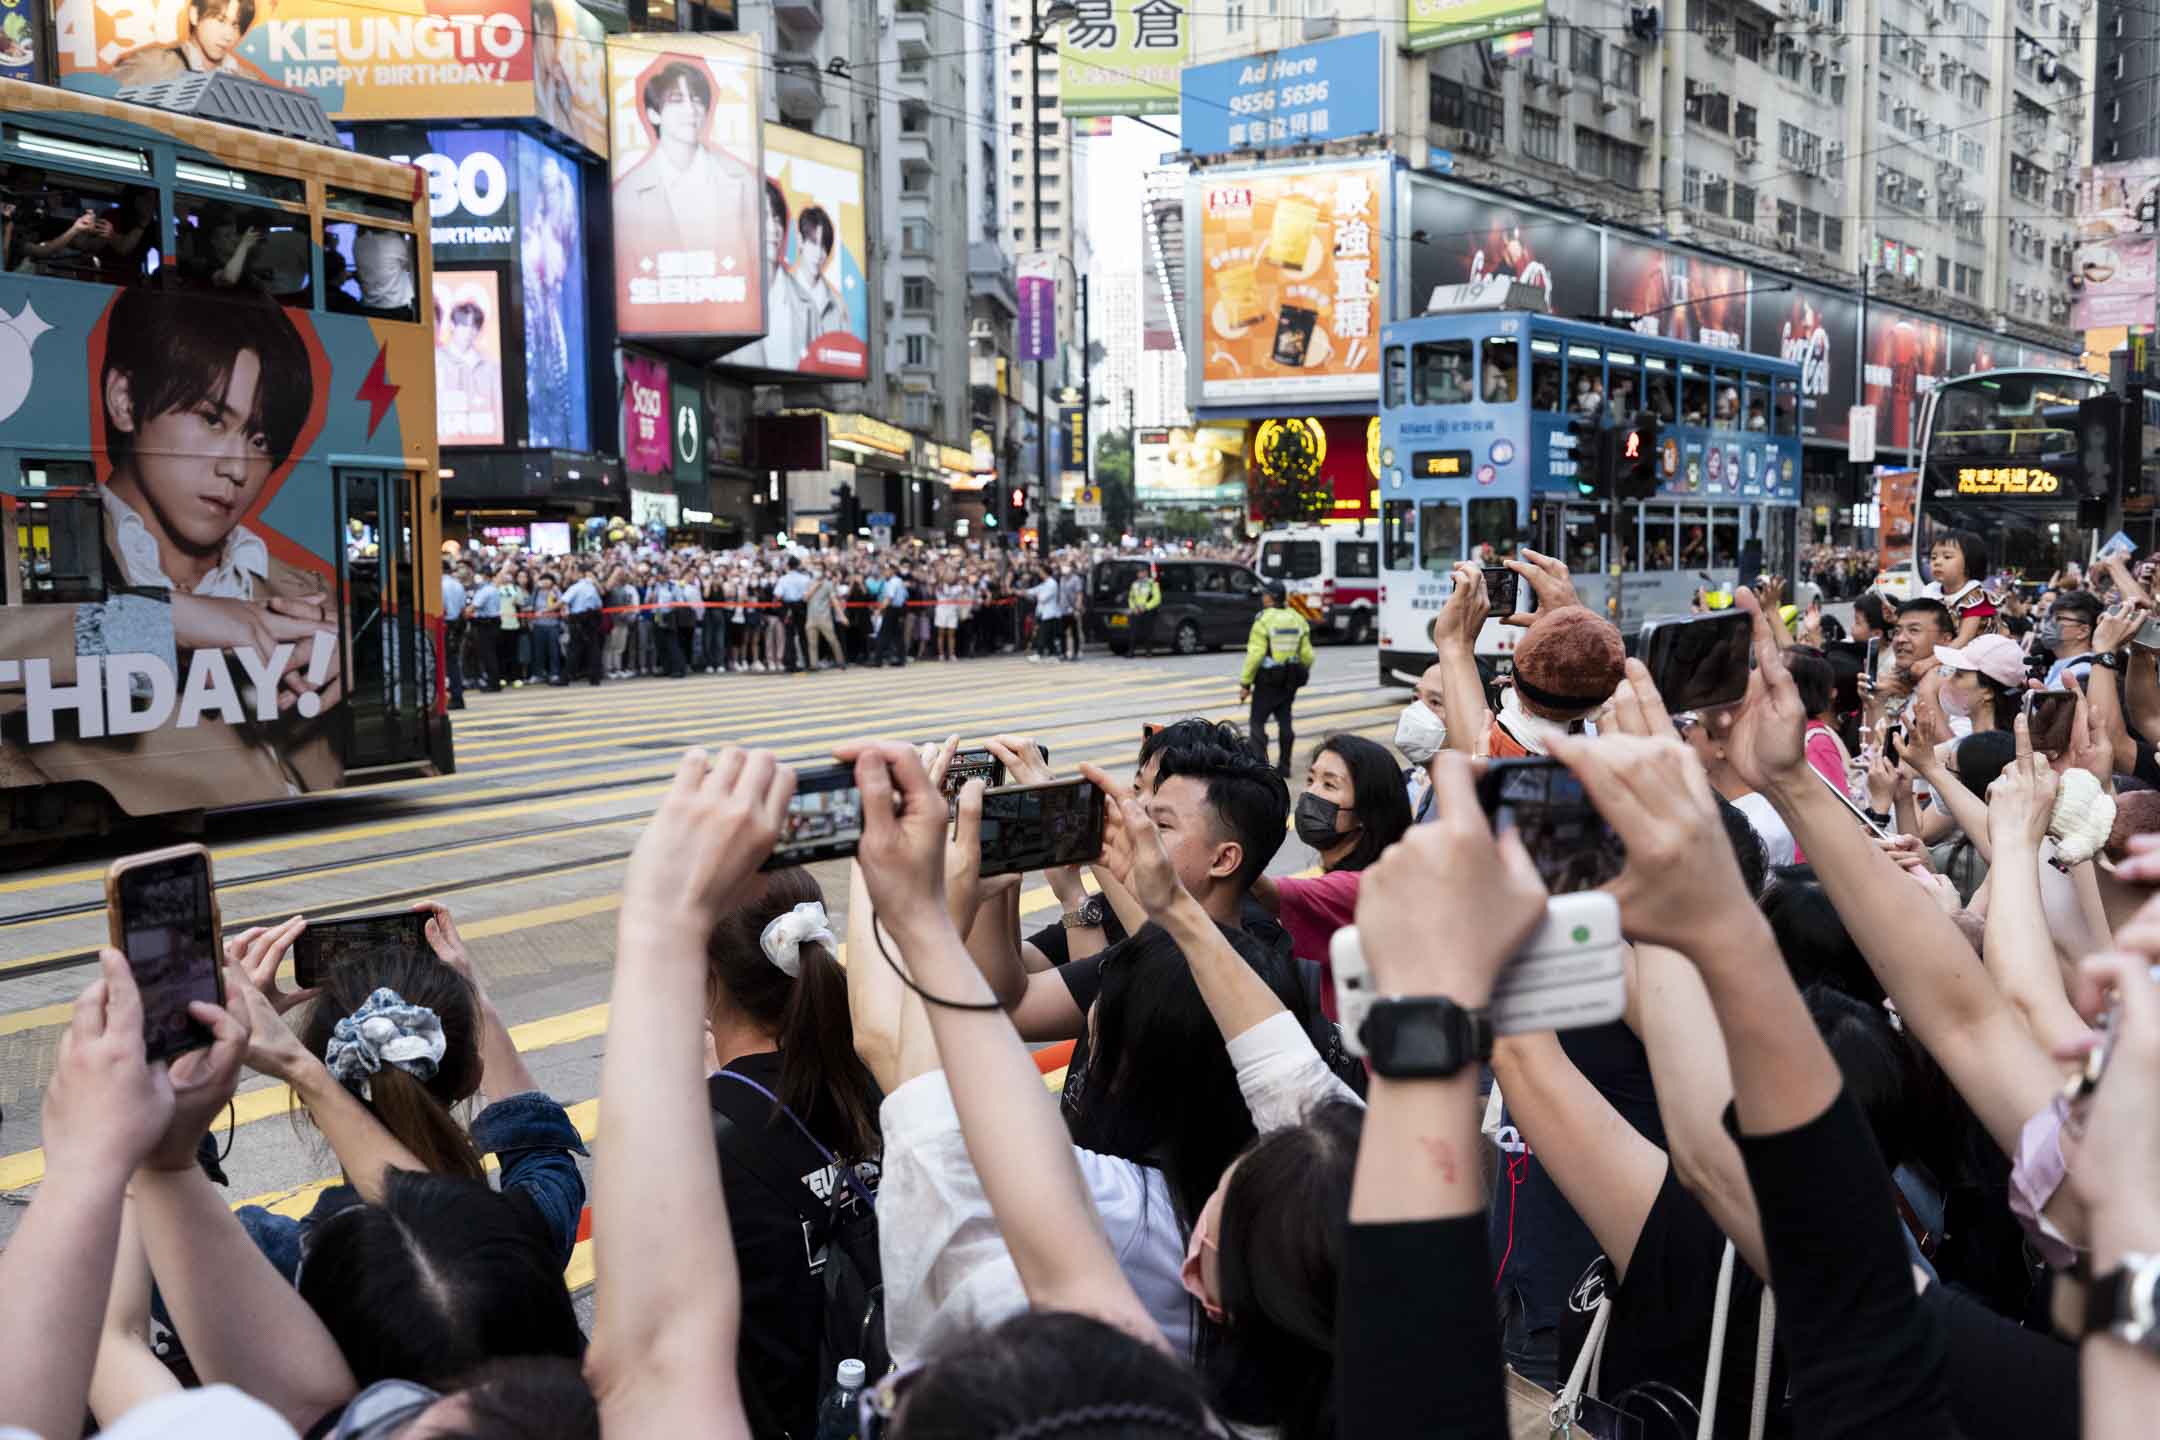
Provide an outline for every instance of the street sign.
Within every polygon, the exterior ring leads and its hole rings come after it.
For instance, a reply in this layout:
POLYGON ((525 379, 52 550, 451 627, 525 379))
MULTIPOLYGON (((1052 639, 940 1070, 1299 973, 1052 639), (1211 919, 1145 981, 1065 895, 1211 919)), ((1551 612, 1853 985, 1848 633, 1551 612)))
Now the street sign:
POLYGON ((1877 408, 1871 405, 1856 405, 1849 408, 1848 460, 1853 463, 1872 464, 1876 460, 1877 408))
POLYGON ((891 528, 895 523, 895 515, 891 512, 871 512, 865 518, 865 523, 872 528, 891 528))

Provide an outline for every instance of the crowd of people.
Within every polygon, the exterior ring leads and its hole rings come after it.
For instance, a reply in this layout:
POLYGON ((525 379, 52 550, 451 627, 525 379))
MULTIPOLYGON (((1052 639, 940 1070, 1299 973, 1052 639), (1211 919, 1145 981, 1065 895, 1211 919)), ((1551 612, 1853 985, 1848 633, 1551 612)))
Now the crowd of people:
MULTIPOLYGON (((1307 753, 1300 796, 1235 726, 1193 717, 1152 731, 1130 782, 1082 764, 1106 812, 1099 857, 1043 876, 1063 913, 1032 933, 1021 924, 1021 876, 983 880, 982 781, 943 786, 956 745, 843 744, 862 802, 844 925, 809 870, 762 868, 786 822, 796 771, 766 751, 690 751, 626 866, 591 1173, 596 1319, 583 1334, 560 1273, 584 1198, 578 1130, 526 1071, 447 912, 430 909, 431 962, 346 961, 318 994, 286 989, 280 964, 300 924, 232 937, 224 1003, 191 1007, 214 1041, 170 1064, 145 1064, 135 980, 115 950, 77 1001, 43 1106, 47 1176, 0 1260, 0 1424, 53 1440, 94 1419, 108 1435, 967 1437, 976 1440, 1598 1436, 2113 1440, 2149 1434, 2160 1405, 2160 1125, 2160 773, 2160 674, 2137 638, 2154 602, 2126 562, 2053 601, 2028 653, 1939 556, 1940 596, 1861 604, 1843 640, 1813 610, 1791 631, 1745 591, 1753 669, 1737 705, 1677 714, 1557 560, 1525 552, 1505 562, 1538 596, 1497 695, 1473 654, 1489 605, 1479 567, 1460 565, 1394 747, 1337 734, 1307 753), (1486 1007, 1555 895, 1601 875, 1626 945, 1624 1017, 1608 1024, 1496 1034, 1486 1007), (337 1155, 344 1178, 298 1223, 227 1208, 203 1145, 245 1068, 282 1078, 337 1155), (1497 760, 1554 762, 1599 820, 1538 844, 1487 816, 1475 777, 1497 760), (1376 1000, 1348 1036, 1333 964, 1351 926, 1376 1000), (1058 1095, 1030 1045, 1070 1045, 1058 1095), (1275 863, 1291 829, 1318 862, 1298 875, 1275 863)), ((1052 778, 1026 737, 987 740, 1015 784, 1052 778)))
POLYGON ((1878 553, 1874 549, 1826 544, 1805 547, 1801 558, 1800 579, 1815 586, 1825 600, 1835 602, 1853 599, 1870 589, 1881 570, 1878 553))
MULTIPOLYGON (((1081 658, 1090 568, 1098 559, 1151 552, 1067 546, 1046 557, 978 544, 938 547, 912 541, 895 548, 812 550, 772 545, 724 550, 620 543, 593 554, 544 557, 480 547, 444 557, 442 591, 451 708, 461 708, 467 683, 488 692, 517 686, 723 672, 770 673, 957 660, 1025 651, 1032 660, 1081 658)), ((1251 548, 1199 543, 1164 554, 1249 561, 1251 548)))

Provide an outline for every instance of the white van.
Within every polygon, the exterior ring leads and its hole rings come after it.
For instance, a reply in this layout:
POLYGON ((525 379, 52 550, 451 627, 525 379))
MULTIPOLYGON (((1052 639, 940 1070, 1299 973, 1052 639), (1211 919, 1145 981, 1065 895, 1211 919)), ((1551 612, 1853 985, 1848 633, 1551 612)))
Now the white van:
POLYGON ((1283 582, 1289 603, 1307 617, 1317 637, 1331 636, 1359 645, 1372 638, 1377 628, 1380 587, 1377 524, 1297 526, 1265 531, 1260 538, 1255 566, 1263 580, 1283 582))

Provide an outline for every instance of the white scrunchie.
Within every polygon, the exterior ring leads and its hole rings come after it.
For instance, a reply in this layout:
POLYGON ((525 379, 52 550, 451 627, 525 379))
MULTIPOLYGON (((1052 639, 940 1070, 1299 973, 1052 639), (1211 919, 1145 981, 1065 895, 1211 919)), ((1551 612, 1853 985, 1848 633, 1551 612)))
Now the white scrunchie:
POLYGON ((822 903, 812 901, 800 904, 769 922, 761 933, 760 946, 768 960, 791 979, 799 977, 801 968, 801 946, 815 941, 832 950, 838 942, 829 925, 829 917, 822 903))

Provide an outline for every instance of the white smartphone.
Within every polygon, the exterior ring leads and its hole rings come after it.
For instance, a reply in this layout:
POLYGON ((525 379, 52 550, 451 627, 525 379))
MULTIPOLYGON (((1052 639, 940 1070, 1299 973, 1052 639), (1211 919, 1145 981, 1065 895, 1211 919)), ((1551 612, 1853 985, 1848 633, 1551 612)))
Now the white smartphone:
MULTIPOLYGON (((1617 900, 1600 890, 1549 897, 1543 923, 1500 974, 1486 1014, 1497 1035, 1591 1027, 1620 1019, 1626 1008, 1625 952, 1617 900)), ((1342 1042, 1351 1054, 1364 1056, 1361 1028, 1377 994, 1355 926, 1337 930, 1330 947, 1342 1042)))

